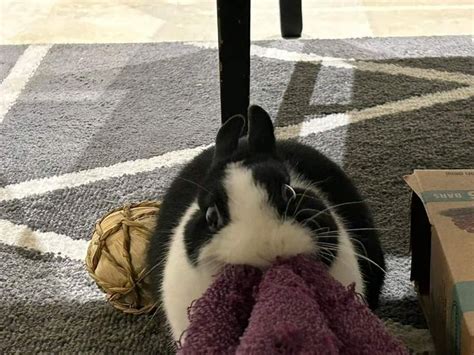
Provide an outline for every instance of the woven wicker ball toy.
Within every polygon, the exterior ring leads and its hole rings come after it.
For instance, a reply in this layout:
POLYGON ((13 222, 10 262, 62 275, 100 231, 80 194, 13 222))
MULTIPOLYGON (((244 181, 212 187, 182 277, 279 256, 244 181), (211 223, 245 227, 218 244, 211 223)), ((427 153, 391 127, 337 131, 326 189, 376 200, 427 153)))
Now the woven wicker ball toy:
POLYGON ((107 294, 108 301, 116 308, 126 313, 141 314, 149 312, 155 308, 155 304, 153 300, 150 283, 148 279, 149 271, 146 264, 146 253, 159 209, 160 204, 156 202, 144 202, 135 204, 130 204, 113 210, 97 221, 93 235, 88 247, 86 259, 86 268, 101 290, 107 294))

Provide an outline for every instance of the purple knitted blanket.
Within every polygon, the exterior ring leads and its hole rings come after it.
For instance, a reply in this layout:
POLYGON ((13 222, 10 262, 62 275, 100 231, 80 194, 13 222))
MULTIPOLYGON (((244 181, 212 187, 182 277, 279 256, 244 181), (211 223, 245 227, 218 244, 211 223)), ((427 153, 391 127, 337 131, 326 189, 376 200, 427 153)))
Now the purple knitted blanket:
POLYGON ((264 272, 251 267, 241 266, 228 266, 200 299, 196 301, 190 309, 190 326, 186 333, 184 343, 179 350, 179 354, 378 354, 409 354, 402 343, 388 334, 383 324, 357 296, 353 287, 346 288, 330 276, 325 265, 301 256, 279 261, 264 272))

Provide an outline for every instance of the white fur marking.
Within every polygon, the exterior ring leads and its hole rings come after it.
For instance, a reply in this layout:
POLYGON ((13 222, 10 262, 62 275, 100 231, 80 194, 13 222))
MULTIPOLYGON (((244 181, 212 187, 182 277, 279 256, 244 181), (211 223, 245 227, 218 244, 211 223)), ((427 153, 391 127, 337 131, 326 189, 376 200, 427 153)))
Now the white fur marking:
POLYGON ((329 271, 332 276, 342 284, 345 286, 355 283, 355 291, 361 295, 365 295, 364 285, 362 276, 352 242, 351 242, 348 234, 338 220, 336 218, 336 222, 341 233, 338 235, 339 239, 338 251, 337 255, 332 264, 329 271))
POLYGON ((229 195, 229 211, 231 218, 231 223, 223 228, 203 250, 203 256, 213 258, 225 264, 244 264, 259 267, 269 266, 278 256, 287 257, 303 253, 307 254, 315 252, 315 245, 310 233, 306 229, 290 220, 284 221, 269 203, 267 193, 263 188, 255 184, 251 171, 239 164, 234 164, 228 167, 225 183, 226 190, 229 195))
POLYGON ((187 223, 198 208, 196 201, 189 207, 181 221, 174 231, 164 271, 162 289, 163 301, 167 318, 170 324, 173 336, 175 340, 179 339, 181 335, 187 328, 189 324, 187 309, 194 300, 201 296, 213 280, 210 274, 203 273, 191 265, 186 254, 184 242, 184 235, 185 227, 187 223))

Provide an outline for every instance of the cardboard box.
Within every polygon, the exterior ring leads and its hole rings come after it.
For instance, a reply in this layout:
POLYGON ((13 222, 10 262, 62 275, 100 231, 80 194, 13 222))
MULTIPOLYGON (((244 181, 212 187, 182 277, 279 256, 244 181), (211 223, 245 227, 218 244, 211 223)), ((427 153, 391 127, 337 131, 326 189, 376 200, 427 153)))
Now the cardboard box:
POLYGON ((412 263, 411 278, 415 284, 423 311, 428 322, 436 346, 437 354, 474 354, 474 170, 415 170, 413 174, 404 178, 414 192, 412 197, 411 234, 412 263))

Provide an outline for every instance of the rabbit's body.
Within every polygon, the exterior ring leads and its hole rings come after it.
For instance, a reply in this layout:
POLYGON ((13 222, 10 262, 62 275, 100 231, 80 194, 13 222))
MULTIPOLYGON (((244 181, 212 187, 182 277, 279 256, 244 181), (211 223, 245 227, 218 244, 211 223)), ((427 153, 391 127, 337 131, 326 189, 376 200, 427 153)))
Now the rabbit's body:
POLYGON ((356 291, 364 296, 372 308, 376 307, 384 276, 384 258, 369 210, 351 181, 337 165, 315 150, 299 143, 287 141, 275 142, 271 121, 264 111, 254 106, 250 111, 249 139, 238 139, 241 123, 238 117, 220 129, 215 147, 206 150, 189 163, 173 182, 163 200, 156 232, 152 240, 148 260, 151 266, 158 265, 153 271, 152 278, 175 339, 179 338, 188 325, 187 311, 192 301, 200 297, 212 282, 224 264, 244 264, 264 268, 277 258, 305 254, 317 256, 326 263, 332 276, 345 285, 355 283, 356 291))

